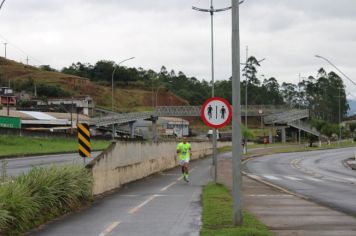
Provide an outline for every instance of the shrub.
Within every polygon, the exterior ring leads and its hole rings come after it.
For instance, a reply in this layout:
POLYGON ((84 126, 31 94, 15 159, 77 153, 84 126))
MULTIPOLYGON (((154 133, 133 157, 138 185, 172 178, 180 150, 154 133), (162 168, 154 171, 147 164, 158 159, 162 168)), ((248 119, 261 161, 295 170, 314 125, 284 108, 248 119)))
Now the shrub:
POLYGON ((65 213, 76 209, 86 204, 92 200, 92 191, 93 179, 91 174, 88 170, 81 166, 75 165, 65 165, 63 166, 57 166, 34 168, 29 172, 18 177, 13 181, 5 183, 0 186, 0 235, 12 235, 27 231, 65 213))

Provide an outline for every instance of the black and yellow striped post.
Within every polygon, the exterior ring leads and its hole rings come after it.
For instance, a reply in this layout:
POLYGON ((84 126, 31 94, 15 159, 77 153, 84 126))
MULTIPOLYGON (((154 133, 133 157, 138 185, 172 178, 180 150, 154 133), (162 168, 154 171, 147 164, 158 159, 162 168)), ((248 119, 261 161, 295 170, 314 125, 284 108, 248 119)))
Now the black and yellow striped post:
POLYGON ((79 123, 77 128, 78 130, 78 135, 79 149, 79 153, 81 157, 86 158, 90 157, 91 153, 90 133, 89 129, 89 125, 84 123, 79 123))

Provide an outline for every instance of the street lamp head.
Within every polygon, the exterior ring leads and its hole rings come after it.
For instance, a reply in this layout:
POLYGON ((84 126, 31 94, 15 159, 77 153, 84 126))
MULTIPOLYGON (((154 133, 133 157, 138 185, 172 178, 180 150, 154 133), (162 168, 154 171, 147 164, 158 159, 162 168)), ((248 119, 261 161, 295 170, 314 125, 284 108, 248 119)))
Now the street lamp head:
POLYGON ((315 57, 319 58, 323 58, 319 55, 315 55, 315 57))

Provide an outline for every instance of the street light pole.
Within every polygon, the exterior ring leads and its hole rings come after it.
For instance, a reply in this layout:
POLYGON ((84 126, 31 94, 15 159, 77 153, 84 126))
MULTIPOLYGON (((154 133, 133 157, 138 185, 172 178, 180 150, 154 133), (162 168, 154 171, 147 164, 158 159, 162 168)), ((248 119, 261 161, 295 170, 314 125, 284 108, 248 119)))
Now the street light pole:
POLYGON ((241 105, 240 82, 240 47, 239 24, 239 4, 238 0, 232 0, 232 99, 233 112, 232 117, 232 140, 233 144, 232 153, 233 181, 233 223, 236 225, 242 225, 243 219, 242 212, 241 189, 242 185, 241 164, 242 155, 241 144, 241 105))
MULTIPOLYGON (((212 81, 211 79, 212 85, 212 97, 215 97, 214 84, 214 36, 213 17, 215 12, 220 12, 232 9, 229 7, 218 9, 214 9, 213 2, 213 0, 211 0, 211 4, 210 9, 206 9, 198 8, 193 6, 192 9, 198 11, 205 12, 209 12, 211 16, 211 75, 212 81)), ((214 175, 214 180, 216 183, 217 179, 217 131, 215 127, 213 130, 213 155, 214 175)))
MULTIPOLYGON (((121 61, 116 65, 118 66, 115 66, 113 71, 112 74, 112 102, 112 112, 114 112, 114 75, 117 68, 119 68, 120 64, 122 64, 122 63, 127 61, 130 60, 134 59, 136 57, 132 57, 121 61)), ((112 124, 112 137, 114 140, 115 136, 115 126, 116 125, 112 124)))
MULTIPOLYGON (((315 57, 322 59, 327 62, 332 66, 346 78, 354 85, 356 86, 356 83, 344 73, 335 65, 329 60, 328 59, 324 57, 319 55, 315 55, 315 57)), ((342 89, 340 86, 339 91, 339 144, 340 146, 341 138, 341 97, 341 92, 340 90, 342 89)))

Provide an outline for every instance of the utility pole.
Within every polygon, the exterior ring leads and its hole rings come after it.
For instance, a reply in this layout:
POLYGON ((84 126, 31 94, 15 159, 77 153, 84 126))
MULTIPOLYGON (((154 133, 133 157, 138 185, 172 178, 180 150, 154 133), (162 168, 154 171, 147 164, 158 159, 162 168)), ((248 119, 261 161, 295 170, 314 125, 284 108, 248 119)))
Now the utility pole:
POLYGON ((29 60, 30 60, 28 56, 26 58, 26 64, 29 65, 29 60))
MULTIPOLYGON (((300 127, 301 129, 300 124, 301 124, 300 122, 300 118, 298 121, 299 125, 298 130, 298 138, 299 148, 301 144, 301 131, 300 127)), ((299 99, 300 97, 300 82, 301 76, 299 72, 299 78, 298 87, 299 99)), ((300 100, 298 103, 299 107, 299 112, 300 110, 300 100)))
POLYGON ((5 47, 5 52, 4 57, 6 60, 7 56, 7 44, 9 43, 3 43, 5 47))
POLYGON ((242 185, 241 164, 242 155, 241 144, 241 105, 240 82, 240 47, 239 24, 239 4, 238 0, 232 0, 232 99, 233 112, 232 119, 232 143, 232 156, 233 178, 233 223, 236 225, 242 225, 243 221, 242 211, 241 190, 242 185))
POLYGON ((341 89, 343 88, 339 87, 338 90, 339 88, 339 147, 341 143, 341 89))
MULTIPOLYGON (((229 7, 218 9, 214 9, 213 2, 213 0, 211 0, 211 4, 210 9, 206 9, 198 8, 193 6, 192 9, 198 11, 205 12, 209 12, 211 17, 211 75, 212 81, 211 79, 212 87, 212 97, 215 97, 214 86, 215 82, 214 81, 214 26, 214 20, 213 20, 215 11, 216 12, 220 12, 232 9, 229 7)), ((217 131, 215 127, 213 130, 213 155, 214 175, 214 180, 216 183, 217 177, 217 131)))
MULTIPOLYGON (((246 130, 248 126, 247 123, 247 114, 248 94, 247 96, 248 92, 248 79, 246 71, 245 74, 246 72, 245 77, 245 83, 246 81, 245 88, 245 126, 246 130)), ((248 58, 248 46, 246 46, 246 62, 245 64, 247 68, 248 58)))

